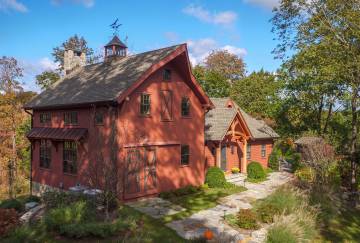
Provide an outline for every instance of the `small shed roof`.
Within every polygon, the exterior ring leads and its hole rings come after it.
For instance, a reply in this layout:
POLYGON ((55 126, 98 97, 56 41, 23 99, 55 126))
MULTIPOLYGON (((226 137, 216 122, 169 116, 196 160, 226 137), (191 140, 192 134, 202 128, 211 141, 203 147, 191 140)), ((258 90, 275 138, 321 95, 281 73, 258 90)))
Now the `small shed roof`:
POLYGON ((119 46, 125 48, 127 48, 127 46, 121 41, 117 35, 114 35, 114 36, 111 41, 107 44, 106 43, 105 47, 114 46, 119 46))
POLYGON ((324 139, 320 137, 310 136, 303 136, 305 137, 301 137, 294 142, 295 144, 302 145, 309 145, 313 144, 320 143, 324 142, 324 139))
POLYGON ((27 138, 30 139, 43 139, 62 140, 73 140, 77 141, 84 137, 87 133, 87 129, 85 128, 59 128, 39 127, 35 127, 37 128, 32 128, 30 132, 27 134, 27 138))

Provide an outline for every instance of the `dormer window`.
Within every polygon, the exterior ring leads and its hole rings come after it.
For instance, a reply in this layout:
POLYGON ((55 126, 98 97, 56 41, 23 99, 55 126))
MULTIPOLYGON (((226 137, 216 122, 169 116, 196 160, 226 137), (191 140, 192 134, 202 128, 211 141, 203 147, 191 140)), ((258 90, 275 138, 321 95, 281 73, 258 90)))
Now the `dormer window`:
POLYGON ((166 80, 171 80, 171 70, 169 69, 164 69, 163 74, 163 79, 166 80))

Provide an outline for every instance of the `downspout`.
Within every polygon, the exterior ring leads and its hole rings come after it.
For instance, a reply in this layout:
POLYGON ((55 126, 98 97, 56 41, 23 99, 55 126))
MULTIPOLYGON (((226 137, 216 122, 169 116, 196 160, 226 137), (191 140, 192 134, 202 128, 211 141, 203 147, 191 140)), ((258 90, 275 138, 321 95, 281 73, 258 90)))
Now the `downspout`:
MULTIPOLYGON (((29 176, 30 182, 30 195, 32 195, 32 166, 33 154, 33 150, 32 141, 30 141, 30 172, 29 176)), ((33 113, 32 113, 25 109, 25 112, 31 116, 31 130, 33 127, 33 113)))

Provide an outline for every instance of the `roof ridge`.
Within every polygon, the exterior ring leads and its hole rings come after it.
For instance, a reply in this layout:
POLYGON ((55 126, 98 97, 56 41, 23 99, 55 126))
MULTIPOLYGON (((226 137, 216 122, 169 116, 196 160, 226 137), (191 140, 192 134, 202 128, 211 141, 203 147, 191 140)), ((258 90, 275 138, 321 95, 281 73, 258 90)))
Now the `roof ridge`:
POLYGON ((127 56, 130 57, 131 57, 135 56, 140 55, 151 52, 158 51, 166 49, 168 49, 178 46, 184 45, 187 43, 180 43, 182 44, 178 44, 170 46, 160 48, 147 51, 131 55, 127 56))

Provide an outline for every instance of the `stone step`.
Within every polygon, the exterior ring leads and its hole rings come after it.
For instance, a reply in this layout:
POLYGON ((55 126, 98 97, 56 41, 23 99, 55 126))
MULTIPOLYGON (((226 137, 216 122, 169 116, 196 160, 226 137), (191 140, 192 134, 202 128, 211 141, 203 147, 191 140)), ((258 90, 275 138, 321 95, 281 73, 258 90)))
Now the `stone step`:
POLYGON ((246 178, 246 175, 241 173, 236 173, 238 174, 230 174, 225 176, 225 177, 227 180, 237 178, 246 178))

